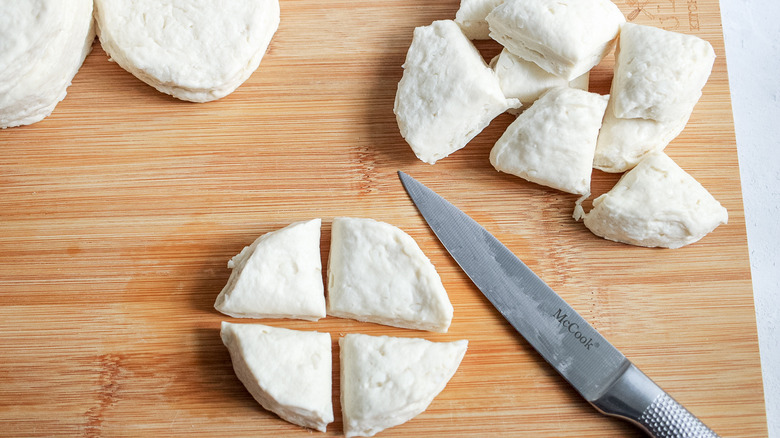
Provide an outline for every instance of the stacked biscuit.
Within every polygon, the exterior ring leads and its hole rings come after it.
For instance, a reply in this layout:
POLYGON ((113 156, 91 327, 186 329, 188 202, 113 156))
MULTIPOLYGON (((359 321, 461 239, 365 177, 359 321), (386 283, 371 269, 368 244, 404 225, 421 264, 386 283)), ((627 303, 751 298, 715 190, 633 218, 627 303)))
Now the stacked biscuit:
POLYGON ((506 130, 490 153, 490 163, 497 169, 536 183, 581 196, 575 204, 575 218, 600 237, 636 245, 675 248, 693 243, 727 220, 727 211, 699 184, 670 159, 657 156, 684 128, 709 76, 715 56, 711 44, 697 37, 627 22, 616 6, 608 0, 463 0, 454 20, 442 20, 416 29, 403 67, 404 73, 398 85, 394 109, 401 134, 421 160, 432 164, 463 147, 499 114, 523 105, 528 106, 506 130), (651 162, 624 179, 610 192, 594 200, 594 212, 586 214, 580 204, 589 196, 593 167, 607 172, 628 172, 644 160, 651 162), (611 95, 603 96, 587 91, 588 73, 617 45, 611 95), (503 45, 503 51, 487 66, 470 40, 491 38, 503 45))
MULTIPOLYGON (((338 217, 333 220, 328 268, 328 295, 326 304, 320 256, 320 219, 298 222, 261 236, 232 259, 228 265, 232 270, 230 278, 215 302, 215 309, 230 316, 252 318, 293 318, 315 321, 328 315, 412 329, 446 332, 452 320, 453 308, 434 266, 411 237, 397 227, 373 219, 338 217)), ((345 436, 371 436, 384 429, 404 423, 424 411, 455 373, 466 351, 468 341, 432 342, 423 339, 349 334, 340 338, 341 400, 345 436)), ((292 423, 322 431, 333 419, 331 396, 331 342, 329 333, 297 331, 256 324, 222 323, 221 336, 230 353, 236 374, 256 400, 265 408, 292 423)))

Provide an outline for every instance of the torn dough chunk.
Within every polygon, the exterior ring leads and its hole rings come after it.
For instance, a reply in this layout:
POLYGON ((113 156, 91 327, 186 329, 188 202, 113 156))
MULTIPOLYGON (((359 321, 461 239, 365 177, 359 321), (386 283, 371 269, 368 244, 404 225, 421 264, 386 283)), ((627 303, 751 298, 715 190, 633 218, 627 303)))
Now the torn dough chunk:
POLYGON ((665 122, 679 122, 690 114, 701 95, 701 91, 711 72, 715 56, 712 46, 708 42, 697 37, 664 30, 656 27, 625 23, 622 27, 616 55, 615 69, 611 93, 614 99, 614 116, 621 118, 642 118, 665 122))
POLYGON ((0 129, 35 123, 50 115, 58 103, 65 98, 67 89, 91 49, 95 34, 92 14, 93 0, 74 0, 66 2, 61 0, 38 0, 34 1, 2 0, 0 7, 0 129))
POLYGON ((678 248, 697 241, 720 225, 728 222, 727 210, 699 183, 662 152, 655 152, 648 155, 635 167, 624 175, 611 190, 595 199, 591 211, 585 215, 581 206, 575 207, 575 220, 584 217, 584 225, 596 235, 611 240, 640 246, 678 248))
POLYGON ((468 342, 464 340, 438 343, 416 338, 377 337, 360 334, 349 334, 339 340, 340 349, 341 397, 344 430, 346 437, 361 436, 370 437, 383 430, 406 422, 423 412, 444 388, 456 371, 466 351, 468 342))
POLYGON ((305 427, 325 432, 327 424, 333 422, 332 397, 332 372, 331 339, 328 333, 298 331, 255 324, 236 324, 221 322, 221 337, 230 354, 234 370, 237 376, 257 402, 286 421, 305 427))
POLYGON ((227 264, 233 270, 227 283, 217 298, 214 307, 222 313, 235 317, 258 318, 294 318, 315 321, 326 316, 326 310, 320 252, 320 218, 308 221, 296 222, 284 228, 265 234, 246 247, 227 264))
POLYGON ((615 173, 621 173, 631 169, 645 156, 650 153, 663 150, 668 144, 681 133, 689 119, 689 115, 682 118, 666 122, 661 122, 649 119, 635 118, 626 119, 616 117, 613 110, 614 99, 610 97, 598 137, 593 163, 593 167, 606 172, 615 173))
POLYGON ((524 106, 530 105, 535 101, 545 92, 552 88, 561 87, 579 88, 587 92, 589 84, 589 71, 571 81, 567 80, 544 70, 534 63, 521 58, 513 54, 505 48, 489 63, 496 73, 502 91, 507 98, 518 98, 524 106))
POLYGON ((520 103, 515 99, 506 99, 501 91, 497 78, 474 46, 453 20, 441 20, 414 30, 414 36, 406 57, 403 75, 398 85, 394 106, 394 111, 401 134, 420 160, 431 164, 462 148, 489 124, 491 120, 508 109, 519 107, 520 103))
POLYGON ((498 170, 515 175, 530 181, 570 193, 584 195, 589 194, 593 159, 598 133, 609 97, 571 88, 555 88, 547 92, 513 122, 495 144, 490 154, 490 162, 498 170))
POLYGON ((570 81, 588 71, 600 61, 614 46, 621 24, 625 22, 625 18, 615 4, 608 0, 508 0, 491 11, 486 18, 490 29, 490 36, 516 55, 524 59, 534 62, 547 71, 570 81))
POLYGON ((139 79, 160 91, 186 101, 205 102, 221 98, 231 93, 257 69, 279 24, 280 12, 278 0, 236 0, 228 2, 206 2, 195 0, 96 0, 96 18, 98 22, 98 33, 102 46, 111 59, 139 79))
POLYGON ((501 4, 504 0, 461 0, 460 5, 455 17, 455 22, 459 24, 466 36, 471 40, 485 40, 490 39, 489 32, 489 27, 485 17, 496 7, 501 4))
POLYGON ((333 219, 328 274, 328 315, 405 328, 442 332, 447 331, 453 317, 453 308, 439 276, 433 265, 410 236, 395 226, 371 219, 339 217, 333 219))

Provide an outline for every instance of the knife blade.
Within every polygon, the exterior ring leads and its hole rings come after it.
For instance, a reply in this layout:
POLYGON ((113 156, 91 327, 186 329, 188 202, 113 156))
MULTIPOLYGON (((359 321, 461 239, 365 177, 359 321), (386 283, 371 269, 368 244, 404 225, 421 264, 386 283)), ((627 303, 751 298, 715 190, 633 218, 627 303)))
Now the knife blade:
POLYGON ((478 288, 507 320, 580 394, 587 401, 604 414, 619 417, 632 422, 653 437, 718 437, 715 433, 665 392, 625 357, 501 242, 470 217, 430 189, 400 170, 398 174, 406 191, 425 220, 449 253, 478 288))

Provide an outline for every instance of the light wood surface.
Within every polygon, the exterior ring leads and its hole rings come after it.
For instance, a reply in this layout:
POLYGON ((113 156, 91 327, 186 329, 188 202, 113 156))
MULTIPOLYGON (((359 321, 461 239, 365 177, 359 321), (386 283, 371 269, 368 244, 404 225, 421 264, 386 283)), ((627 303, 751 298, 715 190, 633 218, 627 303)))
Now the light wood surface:
MULTIPOLYGON (((600 239, 571 218, 575 197, 496 172, 487 160, 490 148, 513 118, 503 114, 464 149, 432 166, 419 162, 399 134, 391 107, 413 27, 454 16, 458 1, 282 1, 282 23, 259 70, 231 96, 205 105, 181 102, 155 91, 109 61, 97 43, 54 114, 38 124, 0 131, 0 436, 319 436, 264 411, 238 382, 218 333, 220 320, 233 320, 213 310, 214 299, 230 275, 225 262, 260 235, 298 220, 323 218, 322 256, 327 264, 331 219, 336 216, 370 217, 396 225, 414 237, 439 270, 456 312, 448 334, 412 331, 329 317, 320 321, 260 320, 278 327, 331 332, 334 351, 334 421, 326 435, 341 435, 337 339, 348 332, 420 337, 436 341, 469 339, 469 350, 454 378, 423 414, 378 436, 470 436, 603 437, 642 436, 628 424, 600 415, 576 394, 494 310, 445 252, 407 198, 395 174, 406 171, 460 207, 498 237, 648 375, 722 436, 759 437, 767 435, 743 209, 719 12, 717 0, 621 0, 617 4, 631 20, 701 36, 712 43, 718 56, 710 79, 685 131, 667 149, 667 153, 706 187, 729 211, 729 221, 698 243, 676 250, 637 248, 600 239)), ((592 72, 591 90, 607 94, 613 65, 611 56, 592 72)), ((618 177, 594 171, 594 194, 608 190, 618 177)), ((478 43, 488 59, 500 50, 493 42, 478 43)))

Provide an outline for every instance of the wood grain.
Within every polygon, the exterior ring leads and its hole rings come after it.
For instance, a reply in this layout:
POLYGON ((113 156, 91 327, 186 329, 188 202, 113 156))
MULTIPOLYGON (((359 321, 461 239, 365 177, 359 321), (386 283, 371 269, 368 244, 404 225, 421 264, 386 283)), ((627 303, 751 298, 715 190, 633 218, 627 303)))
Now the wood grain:
MULTIPOLYGON (((617 3, 629 19, 703 37, 712 43, 718 56, 711 77, 685 131, 667 149, 668 154, 697 179, 729 210, 729 222, 696 244, 676 250, 638 248, 601 240, 570 218, 575 197, 496 172, 488 162, 489 149, 513 118, 502 114, 466 148, 432 166, 419 162, 400 136, 391 108, 413 27, 454 16, 458 1, 338 1, 282 0, 282 23, 259 70, 231 96, 208 104, 183 103, 155 91, 109 61, 97 42, 63 101, 43 123, 0 131, 0 434, 7 436, 313 436, 309 431, 287 423, 262 409, 239 384, 218 334, 220 321, 228 319, 213 309, 213 301, 230 274, 225 262, 259 235, 298 220, 323 218, 322 261, 327 262, 331 219, 336 216, 371 217, 397 225, 414 237, 439 270, 456 312, 449 334, 411 331, 329 317, 321 321, 263 320, 274 326, 331 332, 334 350, 334 408, 337 419, 325 435, 341 435, 337 338, 351 332, 424 337, 435 341, 470 339, 470 348, 457 374, 424 414, 379 436, 467 436, 598 437, 641 436, 630 425, 600 415, 571 389, 494 310, 448 256, 406 197, 394 172, 404 170, 446 197, 488 228, 655 381, 722 436, 761 437, 767 434, 740 184, 719 12, 717 0, 622 0, 617 3)), ((613 64, 610 56, 592 73, 591 90, 607 93, 613 64)), ((594 194, 608 190, 618 177, 594 171, 594 194)), ((478 44, 488 57, 499 50, 494 43, 478 44)))

